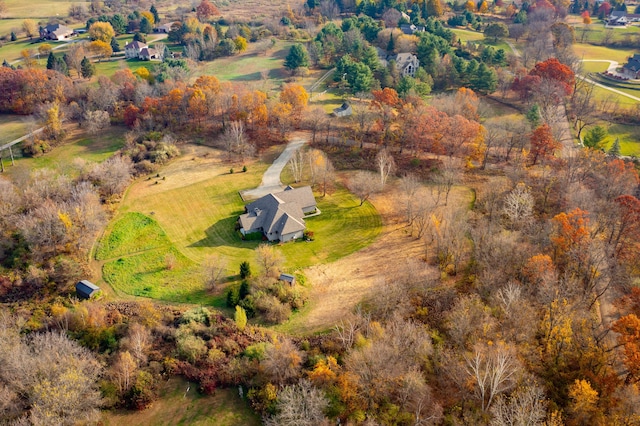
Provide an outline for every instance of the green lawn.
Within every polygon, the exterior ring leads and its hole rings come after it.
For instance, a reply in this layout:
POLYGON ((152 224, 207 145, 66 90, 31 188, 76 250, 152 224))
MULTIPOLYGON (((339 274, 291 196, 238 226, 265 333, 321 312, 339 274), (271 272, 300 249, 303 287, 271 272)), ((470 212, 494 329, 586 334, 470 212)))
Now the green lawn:
POLYGON ((23 0, 4 0, 7 7, 6 18, 13 18, 23 19, 28 18, 49 18, 58 16, 65 17, 68 15, 68 11, 71 5, 75 3, 87 6, 85 1, 77 1, 73 2, 69 1, 51 0, 31 0, 27 1, 23 0))
POLYGON ((616 138, 619 138, 621 150, 621 155, 640 157, 640 127, 636 126, 623 125, 619 124, 613 124, 608 127, 609 136, 608 136, 605 149, 608 150, 611 146, 616 138))
POLYGON ((604 37, 605 31, 610 31, 612 41, 619 41, 628 37, 632 37, 636 35, 640 32, 640 27, 633 25, 625 28, 605 29, 604 24, 599 20, 595 19, 590 25, 586 26, 586 34, 584 31, 585 25, 580 23, 574 25, 576 41, 587 43, 601 43, 604 37))
POLYGON ((221 426, 257 426, 261 424, 259 417, 252 411, 247 402, 240 399, 236 388, 226 389, 216 389, 215 395, 207 396, 197 393, 195 384, 180 378, 172 378, 167 382, 163 384, 160 397, 151 407, 141 411, 129 411, 123 410, 103 411, 102 421, 105 426, 116 426, 125 425, 148 426, 188 425, 199 426, 212 425, 221 426), (190 387, 190 391, 186 392, 187 387, 190 387))
POLYGON ((632 99, 610 91, 606 89, 596 86, 593 90, 593 95, 594 99, 598 101, 602 101, 607 100, 608 104, 612 102, 617 104, 622 107, 627 107, 634 106, 638 104, 638 102, 632 99))
POLYGON ((33 125, 30 122, 29 118, 24 116, 14 115, 0 114, 0 145, 10 142, 25 135, 33 125))
MULTIPOLYGON (((51 151, 39 157, 22 157, 16 158, 16 168, 11 167, 5 168, 10 175, 14 170, 25 168, 29 169, 49 167, 50 168, 58 168, 72 163, 75 158, 81 158, 89 161, 98 162, 105 160, 124 145, 124 137, 125 129, 117 127, 112 127, 96 135, 88 135, 81 133, 76 137, 72 137, 66 142, 64 146, 56 147, 51 151)), ((14 154, 19 155, 19 145, 15 147, 14 154)))
POLYGON ((453 31, 461 42, 474 41, 479 41, 484 40, 484 34, 479 32, 462 29, 454 28, 450 30, 453 31))
MULTIPOLYGON (((128 68, 134 71, 141 67, 145 67, 151 70, 155 66, 156 62, 148 61, 144 61, 136 59, 126 59, 122 58, 120 59, 98 62, 94 62, 96 69, 96 76, 105 75, 110 77, 119 70, 128 68)), ((121 43, 123 50, 125 45, 121 43)))
MULTIPOLYGON (((212 296, 205 293, 201 275, 200 265, 207 256, 217 254, 226 261, 228 276, 236 276, 240 262, 246 260, 255 264, 255 250, 259 241, 243 241, 234 228, 238 215, 242 213, 245 204, 237 192, 258 186, 267 165, 259 163, 250 166, 248 172, 231 174, 221 167, 210 167, 210 177, 192 183, 188 182, 169 188, 170 184, 179 179, 177 175, 168 174, 164 183, 166 190, 152 181, 140 180, 130 189, 117 217, 108 229, 99 246, 98 255, 100 259, 115 256, 103 266, 103 278, 118 291, 133 295, 150 297, 177 302, 208 303, 221 307, 224 302, 222 295, 212 296), (170 253, 175 259, 175 268, 168 269, 166 259, 170 253)), ((307 219, 307 228, 315 233, 315 242, 292 242, 277 246, 286 259, 285 268, 291 271, 318 263, 330 262, 354 252, 370 244, 378 235, 381 229, 381 220, 373 205, 366 203, 360 207, 357 199, 344 189, 340 189, 330 195, 317 199, 321 215, 307 219)))
POLYGON ((582 63, 582 72, 583 74, 594 73, 604 72, 605 71, 609 68, 610 64, 607 62, 591 62, 587 61, 582 63))
POLYGON ((616 49, 600 46, 596 46, 588 44, 576 43, 574 46, 574 51, 578 58, 585 59, 611 60, 619 62, 622 66, 627 60, 627 58, 638 51, 631 49, 616 49))

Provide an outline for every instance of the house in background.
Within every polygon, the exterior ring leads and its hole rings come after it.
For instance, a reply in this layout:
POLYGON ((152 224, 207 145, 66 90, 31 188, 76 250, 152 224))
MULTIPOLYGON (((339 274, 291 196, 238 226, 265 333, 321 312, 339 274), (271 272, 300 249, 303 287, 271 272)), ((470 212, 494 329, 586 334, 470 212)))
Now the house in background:
POLYGON ((246 213, 240 216, 238 221, 242 235, 260 232, 269 241, 275 241, 286 242, 303 237, 306 226, 304 219, 305 215, 317 211, 317 204, 310 186, 295 188, 288 186, 284 191, 268 194, 249 204, 245 208, 246 213))
POLYGON ((414 77, 416 72, 420 65, 419 61, 416 55, 409 53, 400 53, 388 59, 390 60, 395 60, 397 69, 402 77, 409 76, 414 77))
POLYGON ((76 285, 76 292, 77 296, 81 299, 89 299, 93 296, 100 292, 100 288, 87 280, 81 280, 76 285))
POLYGON ((143 49, 148 49, 148 45, 145 44, 138 41, 133 41, 125 45, 125 55, 126 59, 140 58, 140 54, 143 49))
POLYGON ((400 24, 400 29, 404 34, 408 35, 412 35, 416 33, 423 32, 425 32, 425 27, 423 26, 417 26, 413 24, 400 24))
POLYGON ((625 11, 612 11, 606 19, 607 25, 612 26, 624 26, 630 23, 636 22, 640 22, 640 14, 629 14, 625 11))
POLYGON ((40 38, 44 40, 44 39, 53 40, 64 40, 70 38, 74 34, 74 30, 61 24, 55 23, 57 24, 49 24, 44 27, 40 27, 40 38))
POLYGON ((180 25, 180 23, 178 22, 170 22, 158 26, 154 31, 160 33, 164 33, 168 34, 172 29, 173 25, 180 25))
POLYGON ((635 54, 629 58, 627 63, 623 67, 623 72, 631 78, 634 79, 640 79, 640 54, 635 54))

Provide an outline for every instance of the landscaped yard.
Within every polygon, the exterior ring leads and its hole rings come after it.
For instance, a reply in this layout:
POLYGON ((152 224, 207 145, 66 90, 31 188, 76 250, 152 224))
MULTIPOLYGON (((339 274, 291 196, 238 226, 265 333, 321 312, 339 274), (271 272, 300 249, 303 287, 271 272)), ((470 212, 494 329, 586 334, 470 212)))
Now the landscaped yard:
MULTIPOLYGON (((224 303, 221 291, 213 295, 205 294, 200 266, 207 256, 218 255, 226 260, 228 276, 235 276, 242 261, 256 262, 254 250, 260 242, 254 241, 243 241, 235 230, 235 223, 245 204, 238 191, 258 186, 268 165, 260 162, 249 164, 247 173, 229 173, 229 168, 215 159, 186 155, 160 172, 161 178, 137 181, 129 190, 118 215, 106 233, 97 252, 99 260, 109 258, 103 268, 103 278, 119 292, 179 302, 213 304, 220 307, 224 303), (173 267, 168 267, 167 258, 173 260, 173 267)), ((286 258, 285 268, 290 271, 316 264, 331 262, 367 246, 379 235, 382 221, 375 209, 369 202, 360 207, 357 199, 343 188, 317 201, 321 215, 307 219, 307 228, 315 233, 315 242, 293 242, 277 246, 286 258)))
POLYGON ((172 378, 162 386, 160 399, 147 409, 140 411, 103 411, 102 421, 105 426, 133 425, 140 426, 188 425, 199 426, 209 425, 224 426, 257 426, 261 424, 259 417, 253 412, 247 403, 239 398, 237 389, 216 389, 215 394, 210 396, 201 395, 196 391, 197 385, 180 378, 172 378))

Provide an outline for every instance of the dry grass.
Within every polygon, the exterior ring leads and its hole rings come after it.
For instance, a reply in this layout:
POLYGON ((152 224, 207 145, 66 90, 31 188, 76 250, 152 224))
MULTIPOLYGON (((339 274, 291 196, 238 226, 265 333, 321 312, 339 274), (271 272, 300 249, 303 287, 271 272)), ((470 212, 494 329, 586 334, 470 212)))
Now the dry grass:
MULTIPOLYGON (((326 331, 351 312, 357 305, 375 294, 378 286, 382 284, 382 278, 400 275, 407 266, 407 262, 424 259, 425 247, 423 241, 410 235, 409 230, 404 222, 399 182, 393 182, 384 192, 373 197, 371 202, 383 218, 383 231, 376 241, 368 247, 330 264, 317 265, 306 269, 304 272, 311 286, 308 305, 287 323, 279 328, 283 331, 301 335, 326 331)), ((473 196, 467 187, 455 187, 450 195, 449 206, 453 208, 469 204, 473 196)), ((435 271, 428 267, 425 273, 435 271)))

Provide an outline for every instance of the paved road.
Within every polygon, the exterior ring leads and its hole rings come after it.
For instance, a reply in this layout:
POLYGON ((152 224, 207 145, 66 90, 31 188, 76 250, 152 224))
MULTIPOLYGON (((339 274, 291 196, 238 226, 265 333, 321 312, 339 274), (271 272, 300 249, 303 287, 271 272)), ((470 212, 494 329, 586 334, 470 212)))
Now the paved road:
POLYGON ((243 198, 258 198, 273 192, 281 191, 283 186, 280 180, 280 176, 282 171, 293 154, 309 140, 304 137, 295 137, 288 143, 286 148, 267 170, 263 176, 262 182, 259 187, 251 190, 243 191, 242 194, 243 198))

